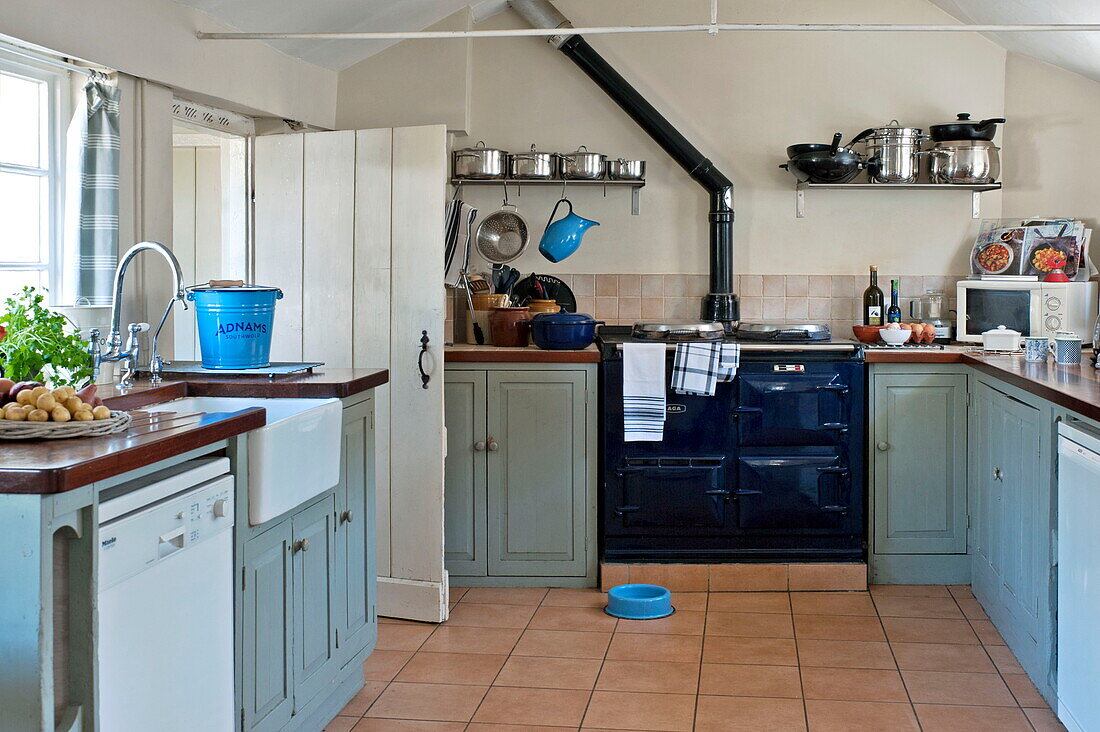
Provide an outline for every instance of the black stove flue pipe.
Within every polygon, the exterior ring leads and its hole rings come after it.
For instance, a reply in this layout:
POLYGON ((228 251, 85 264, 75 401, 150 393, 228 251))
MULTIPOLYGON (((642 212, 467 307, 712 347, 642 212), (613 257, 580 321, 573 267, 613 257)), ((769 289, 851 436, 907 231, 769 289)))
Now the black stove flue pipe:
POLYGON ((739 306, 734 286, 733 251, 733 184, 655 108, 578 34, 570 34, 571 23, 546 0, 510 0, 510 5, 534 27, 564 29, 561 35, 548 37, 548 41, 574 62, 710 194, 710 291, 703 301, 701 315, 704 320, 730 323, 739 319, 739 306))

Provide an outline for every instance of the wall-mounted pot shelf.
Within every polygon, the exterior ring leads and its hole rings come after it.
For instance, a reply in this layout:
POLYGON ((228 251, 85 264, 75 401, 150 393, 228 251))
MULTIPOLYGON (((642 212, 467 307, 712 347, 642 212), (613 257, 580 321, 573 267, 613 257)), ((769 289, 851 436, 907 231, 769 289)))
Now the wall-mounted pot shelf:
POLYGON ((972 217, 976 219, 980 217, 980 193, 1002 189, 1002 184, 998 183, 967 185, 969 184, 935 184, 925 183, 903 184, 854 183, 832 184, 796 183, 796 217, 805 218, 805 193, 806 189, 855 190, 875 190, 879 191, 898 190, 931 190, 936 191, 953 190, 968 191, 972 193, 972 217))
POLYGON ((550 187, 555 186, 562 188, 564 183, 565 191, 577 187, 603 187, 605 196, 607 188, 620 188, 627 187, 631 189, 631 215, 638 215, 640 211, 640 189, 645 186, 645 180, 623 180, 601 179, 597 180, 575 179, 566 180, 556 179, 547 180, 481 179, 453 178, 449 181, 452 186, 483 186, 492 185, 501 186, 506 183, 520 195, 524 186, 550 187))

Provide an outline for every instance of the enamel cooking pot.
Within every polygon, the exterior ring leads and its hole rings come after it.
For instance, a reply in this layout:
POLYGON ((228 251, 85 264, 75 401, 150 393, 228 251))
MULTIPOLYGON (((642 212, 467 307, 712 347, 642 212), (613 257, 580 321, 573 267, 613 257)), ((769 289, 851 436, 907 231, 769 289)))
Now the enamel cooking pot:
POLYGON ((547 350, 578 350, 586 348, 594 342, 596 335, 596 325, 602 325, 604 321, 596 321, 589 315, 581 313, 569 313, 564 311, 554 313, 539 313, 530 320, 532 342, 539 348, 547 350))

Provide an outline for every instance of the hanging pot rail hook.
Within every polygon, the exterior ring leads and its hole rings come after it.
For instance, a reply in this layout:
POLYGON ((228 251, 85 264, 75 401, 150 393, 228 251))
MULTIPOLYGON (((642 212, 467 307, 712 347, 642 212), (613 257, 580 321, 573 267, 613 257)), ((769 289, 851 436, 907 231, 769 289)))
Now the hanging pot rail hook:
POLYGON ((418 368, 422 382, 422 389, 428 389, 431 376, 425 372, 424 365, 424 357, 428 350, 428 346, 430 339, 426 330, 423 330, 421 340, 420 338, 421 348, 418 358, 418 368))
POLYGON ((707 33, 712 36, 717 36, 719 30, 718 21, 718 0, 711 0, 710 7, 710 22, 708 30, 707 28, 707 33))

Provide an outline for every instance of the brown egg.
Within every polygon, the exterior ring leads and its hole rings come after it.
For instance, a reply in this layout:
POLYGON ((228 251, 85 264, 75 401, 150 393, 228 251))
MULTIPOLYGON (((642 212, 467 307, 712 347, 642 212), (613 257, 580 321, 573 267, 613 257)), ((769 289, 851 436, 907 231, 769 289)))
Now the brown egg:
POLYGON ((63 406, 57 405, 50 413, 52 420, 56 422, 65 422, 70 421, 72 415, 71 415, 70 411, 63 406))
POLYGON ((46 422, 49 418, 49 413, 41 409, 33 409, 27 416, 27 421, 38 422, 46 422))

